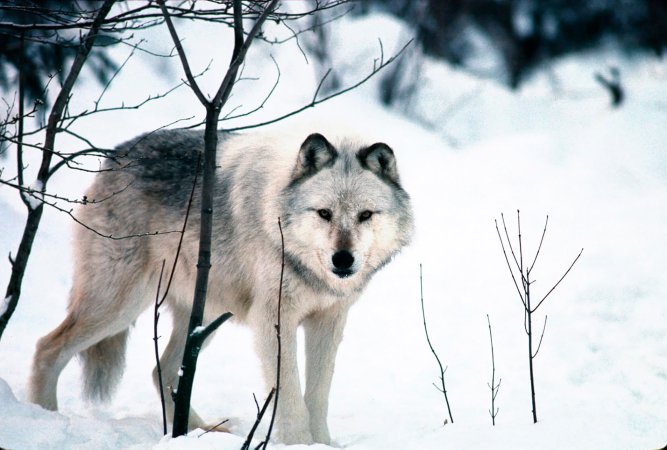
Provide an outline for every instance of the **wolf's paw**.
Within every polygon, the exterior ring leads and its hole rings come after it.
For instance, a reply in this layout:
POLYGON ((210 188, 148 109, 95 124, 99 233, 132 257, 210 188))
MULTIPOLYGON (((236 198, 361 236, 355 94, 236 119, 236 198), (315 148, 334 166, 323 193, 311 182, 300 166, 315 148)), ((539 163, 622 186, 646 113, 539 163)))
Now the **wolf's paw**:
POLYGON ((317 428, 311 427, 311 431, 314 441, 314 442, 323 444, 327 445, 331 445, 331 440, 330 435, 328 430, 325 425, 325 427, 317 428))
POLYGON ((307 427, 300 427, 293 423, 283 423, 281 427, 278 428, 278 440, 283 443, 288 445, 297 444, 304 444, 309 445, 315 443, 315 442, 310 431, 307 427))

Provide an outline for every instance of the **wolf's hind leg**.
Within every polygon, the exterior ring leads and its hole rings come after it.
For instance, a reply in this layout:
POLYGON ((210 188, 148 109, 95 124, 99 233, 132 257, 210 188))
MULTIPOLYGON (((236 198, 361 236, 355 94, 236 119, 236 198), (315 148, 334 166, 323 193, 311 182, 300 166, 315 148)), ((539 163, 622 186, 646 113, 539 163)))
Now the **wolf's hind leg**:
POLYGON ((84 371, 86 387, 86 393, 103 399, 111 392, 123 369, 125 344, 128 328, 133 321, 106 320, 107 318, 100 320, 70 312, 65 319, 58 327, 38 341, 33 361, 32 371, 29 383, 29 400, 49 410, 57 410, 57 386, 59 375, 73 356, 101 342, 103 347, 107 348, 110 341, 118 351, 109 356, 99 351, 91 350, 84 356, 84 371), (88 379, 88 375, 101 374, 104 370, 108 371, 101 376, 88 379), (103 385, 99 383, 112 383, 103 385))
POLYGON ((29 385, 29 400, 53 411, 57 409, 57 384, 60 373, 76 353, 82 352, 83 371, 86 394, 90 397, 104 399, 109 395, 122 374, 124 367, 125 344, 129 328, 147 304, 138 297, 137 285, 140 280, 136 274, 133 278, 101 283, 91 277, 75 279, 71 293, 67 316, 60 325, 37 342, 29 385))
POLYGON ((60 373, 69 361, 77 352, 76 346, 68 345, 71 340, 72 330, 76 329, 76 318, 69 314, 64 321, 55 329, 37 342, 37 348, 34 356, 31 376, 29 382, 29 400, 49 410, 57 410, 57 384, 60 373))

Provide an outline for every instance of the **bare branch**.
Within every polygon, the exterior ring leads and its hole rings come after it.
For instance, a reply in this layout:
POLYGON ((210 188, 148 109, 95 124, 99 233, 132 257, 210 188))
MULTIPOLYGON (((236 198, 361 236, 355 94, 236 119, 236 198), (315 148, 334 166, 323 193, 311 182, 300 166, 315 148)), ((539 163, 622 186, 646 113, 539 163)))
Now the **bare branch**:
POLYGON ((440 372, 440 377, 442 388, 436 387, 444 396, 449 416, 451 423, 454 423, 449 403, 445 384, 444 375, 446 368, 444 370, 440 359, 438 356, 431 343, 427 328, 426 321, 424 304, 423 297, 422 269, 422 265, 420 263, 420 295, 422 315, 425 334, 428 345, 437 362, 440 372))
POLYGON ((164 390, 158 343, 159 336, 158 335, 158 323, 160 315, 159 310, 161 303, 159 300, 161 284, 165 265, 165 260, 163 260, 161 266, 154 306, 154 312, 153 329, 154 333, 153 337, 154 343, 154 350, 156 362, 156 371, 158 380, 160 396, 163 428, 163 435, 167 435, 167 427, 166 408, 164 394, 164 390))
POLYGON ((55 101, 48 120, 45 142, 44 146, 49 152, 44 152, 37 179, 43 182, 44 187, 50 175, 50 165, 54 148, 55 137, 58 129, 57 125, 62 119, 63 114, 71 96, 72 89, 99 33, 100 26, 113 5, 114 0, 105 0, 96 17, 90 30, 79 47, 71 68, 55 101))
MULTIPOLYGON (((522 303, 525 311, 529 311, 525 300, 520 288, 519 287, 510 263, 499 229, 498 225, 497 220, 495 220, 496 228, 499 239, 507 265, 516 288, 522 303)), ((505 231, 507 235, 507 230, 505 227, 505 231)), ((503 224, 504 226, 504 219, 503 224)), ((510 246, 511 249, 511 243, 510 246)))
MULTIPOLYGON (((233 53, 233 58, 229 68, 214 98, 211 103, 218 109, 226 102, 231 92, 238 71, 252 42, 258 33, 268 16, 277 6, 278 0, 271 0, 271 3, 262 11, 242 45, 239 47, 240 40, 235 26, 235 47, 233 53)), ((241 9, 241 0, 234 0, 234 8, 235 22, 240 21, 241 9), (237 13, 239 17, 237 20, 237 13)))
POLYGON ((242 444, 241 450, 248 450, 253 437, 255 432, 261 421, 277 389, 272 388, 267 397, 261 409, 260 409, 255 396, 253 395, 254 400, 257 407, 257 416, 253 426, 247 436, 246 441, 242 444))
POLYGON ((134 46, 127 57, 114 72, 113 74, 105 84, 98 97, 94 102, 96 110, 103 98, 109 87, 116 77, 121 72, 128 62, 134 55, 138 47, 144 41, 143 39, 135 46, 134 46))
MULTIPOLYGON (((88 199, 86 195, 80 199, 75 199, 69 198, 59 195, 46 192, 29 187, 21 186, 10 181, 12 180, 4 180, 0 179, 0 184, 2 184, 13 188, 19 191, 29 203, 30 201, 26 195, 32 198, 34 202, 40 203, 44 203, 44 197, 53 198, 54 200, 58 200, 73 204, 79 204, 83 205, 101 203, 124 191, 131 186, 131 182, 119 190, 113 192, 107 196, 99 199, 88 199)), ((34 209, 31 205, 30 209, 34 209)))
POLYGON ((226 321, 234 315, 230 311, 222 314, 213 321, 207 325, 202 327, 197 328, 189 335, 194 339, 196 343, 195 345, 201 346, 206 339, 214 332, 226 321))
POLYGON ((543 330, 542 330, 538 345, 536 350, 532 356, 532 358, 535 358, 539 352, 543 339, 546 327, 547 321, 548 316, 545 315, 545 318, 543 326, 543 330))
MULTIPOLYGON (((110 234, 104 234, 78 219, 73 213, 73 208, 67 209, 60 206, 55 202, 46 201, 41 195, 48 196, 51 194, 43 193, 38 193, 33 190, 29 190, 30 195, 41 202, 43 204, 51 207, 69 216, 73 221, 99 236, 102 237, 113 240, 120 240, 167 234, 180 233, 180 230, 174 230, 162 231, 158 230, 149 232, 118 236, 114 236, 110 234)), ((71 200, 69 201, 82 203, 85 201, 75 201, 71 200)), ((1 184, 8 184, 4 181, 0 180, 1 184)))
POLYGON ((319 83, 311 101, 311 102, 315 102, 317 99, 319 93, 324 83, 331 72, 333 68, 329 68, 321 79, 319 83))
MULTIPOLYGON (((308 27, 295 31, 291 28, 287 28, 292 32, 292 35, 284 39, 275 39, 267 42, 271 44, 282 44, 293 39, 297 40, 300 35, 314 30, 337 20, 349 14, 354 8, 349 8, 339 14, 334 15, 326 20, 319 22, 319 21, 308 27)), ((327 9, 333 8, 347 3, 350 0, 342 0, 334 4, 332 4, 337 2, 328 2, 325 6, 318 2, 317 10, 321 11, 327 9)), ((305 17, 316 11, 315 9, 310 12, 303 13, 305 17)))
POLYGON ((531 312, 535 312, 547 298, 555 289, 562 281, 568 274, 574 265, 580 257, 582 254, 584 249, 582 248, 580 252, 563 275, 558 281, 551 289, 542 299, 537 305, 531 312))
POLYGON ((176 269, 182 247, 184 236, 186 230, 189 217, 196 188, 201 160, 201 154, 198 155, 192 187, 186 210, 183 226, 181 230, 179 240, 170 275, 165 292, 160 304, 164 302, 169 291, 176 269))
MULTIPOLYGON (((49 114, 44 146, 48 151, 42 152, 42 160, 37 175, 37 183, 42 191, 46 191, 46 184, 49 178, 49 172, 54 148, 58 125, 61 120, 71 94, 72 89, 90 52, 99 33, 101 25, 112 7, 114 0, 105 0, 98 10, 88 33, 82 38, 75 57, 49 114)), ((35 209, 28 208, 28 215, 15 261, 13 265, 5 296, 7 300, 7 307, 0 317, 0 339, 16 308, 20 296, 22 282, 36 234, 43 214, 43 205, 39 204, 35 209)))
POLYGON ((543 231, 533 262, 527 272, 529 276, 532 271, 535 264, 539 255, 544 239, 546 233, 548 222, 549 217, 547 214, 543 231))
POLYGON ((276 416, 280 390, 281 354, 282 356, 281 327, 282 293, 284 279, 285 257, 285 249, 284 236, 280 216, 278 219, 278 226, 281 238, 281 268, 278 294, 277 317, 277 324, 275 325, 278 351, 277 356, 276 376, 275 397, 271 419, 267 433, 264 441, 257 446, 257 450, 261 448, 265 450, 270 439, 276 416))
MULTIPOLYGON (((25 117, 24 112, 25 82, 25 77, 23 64, 24 58, 24 36, 22 32, 20 43, 19 79, 18 112, 18 120, 17 153, 16 159, 17 163, 17 175, 18 185, 22 187, 24 186, 24 177, 23 148, 24 126, 24 121, 25 117)), ((25 206, 30 210, 31 206, 29 201, 21 191, 20 197, 25 206)))
POLYGON ((384 68, 393 62, 402 55, 405 50, 412 42, 412 40, 410 40, 393 56, 373 69, 373 71, 358 82, 354 84, 318 100, 313 100, 309 103, 297 109, 273 119, 259 123, 225 129, 226 132, 238 131, 248 129, 256 128, 272 124, 298 114, 310 108, 346 93, 359 87, 384 68))
POLYGON ((519 253, 519 257, 520 261, 519 266, 519 271, 521 274, 523 279, 523 283, 530 284, 529 280, 524 276, 523 265, 523 255, 522 236, 521 232, 520 213, 517 209, 517 223, 518 233, 519 253))
POLYGON ((197 436, 199 438, 212 431, 223 431, 219 429, 219 427, 229 421, 229 419, 224 419, 219 422, 214 425, 213 425, 208 428, 202 433, 197 436))
MULTIPOLYGON (((263 100, 260 105, 249 111, 235 115, 231 115, 238 107, 234 109, 224 116, 221 120, 230 120, 248 116, 264 108, 265 104, 272 96, 279 83, 281 76, 281 72, 278 64, 272 54, 270 56, 276 68, 277 72, 276 80, 273 85, 263 100)), ((241 80, 239 79, 237 82, 241 80)))
POLYGON ((491 407, 489 411, 492 419, 492 425, 495 426, 495 419, 499 409, 495 407, 495 401, 500 387, 501 379, 496 386, 495 381, 495 371, 496 373, 495 364, 494 347, 493 343, 492 330, 489 316, 487 313, 487 321, 489 330, 491 351, 492 373, 491 384, 487 384, 491 391, 491 407))
POLYGON ((523 280, 523 273, 520 267, 520 265, 517 259, 511 243, 511 239, 510 239, 503 213, 501 213, 501 217, 505 233, 506 238, 512 255, 517 268, 521 274, 523 280))
POLYGON ((174 26, 169 12, 164 0, 156 0, 161 10, 166 23, 173 42, 175 46, 186 76, 190 88, 192 89, 196 96, 203 105, 207 105, 208 101, 199 87, 193 75, 186 55, 180 39, 174 26))

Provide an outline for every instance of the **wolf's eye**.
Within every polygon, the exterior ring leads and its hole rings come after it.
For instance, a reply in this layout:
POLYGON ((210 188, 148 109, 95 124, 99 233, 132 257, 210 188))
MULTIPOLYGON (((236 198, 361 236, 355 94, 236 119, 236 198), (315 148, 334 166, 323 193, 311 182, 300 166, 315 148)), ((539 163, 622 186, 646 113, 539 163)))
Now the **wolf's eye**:
POLYGON ((331 210, 327 209, 321 209, 317 210, 318 215, 323 219, 327 221, 330 221, 332 217, 332 213, 331 210))
POLYGON ((372 211, 366 210, 362 212, 361 212, 358 217, 360 222, 363 222, 368 220, 372 217, 373 213, 372 211))

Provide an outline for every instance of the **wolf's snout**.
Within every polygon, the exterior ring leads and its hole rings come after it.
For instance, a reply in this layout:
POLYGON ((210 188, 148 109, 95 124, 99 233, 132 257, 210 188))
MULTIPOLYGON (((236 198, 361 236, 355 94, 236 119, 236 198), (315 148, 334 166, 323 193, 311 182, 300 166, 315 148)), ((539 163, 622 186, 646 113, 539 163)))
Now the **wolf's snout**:
POLYGON ((349 251, 345 250, 340 250, 335 253, 332 257, 332 262, 334 266, 334 273, 342 278, 348 276, 352 274, 352 270, 350 270, 354 262, 354 257, 349 251))
POLYGON ((332 261, 336 269, 349 269, 354 262, 354 257, 348 250, 342 250, 335 253, 332 258, 332 261))

